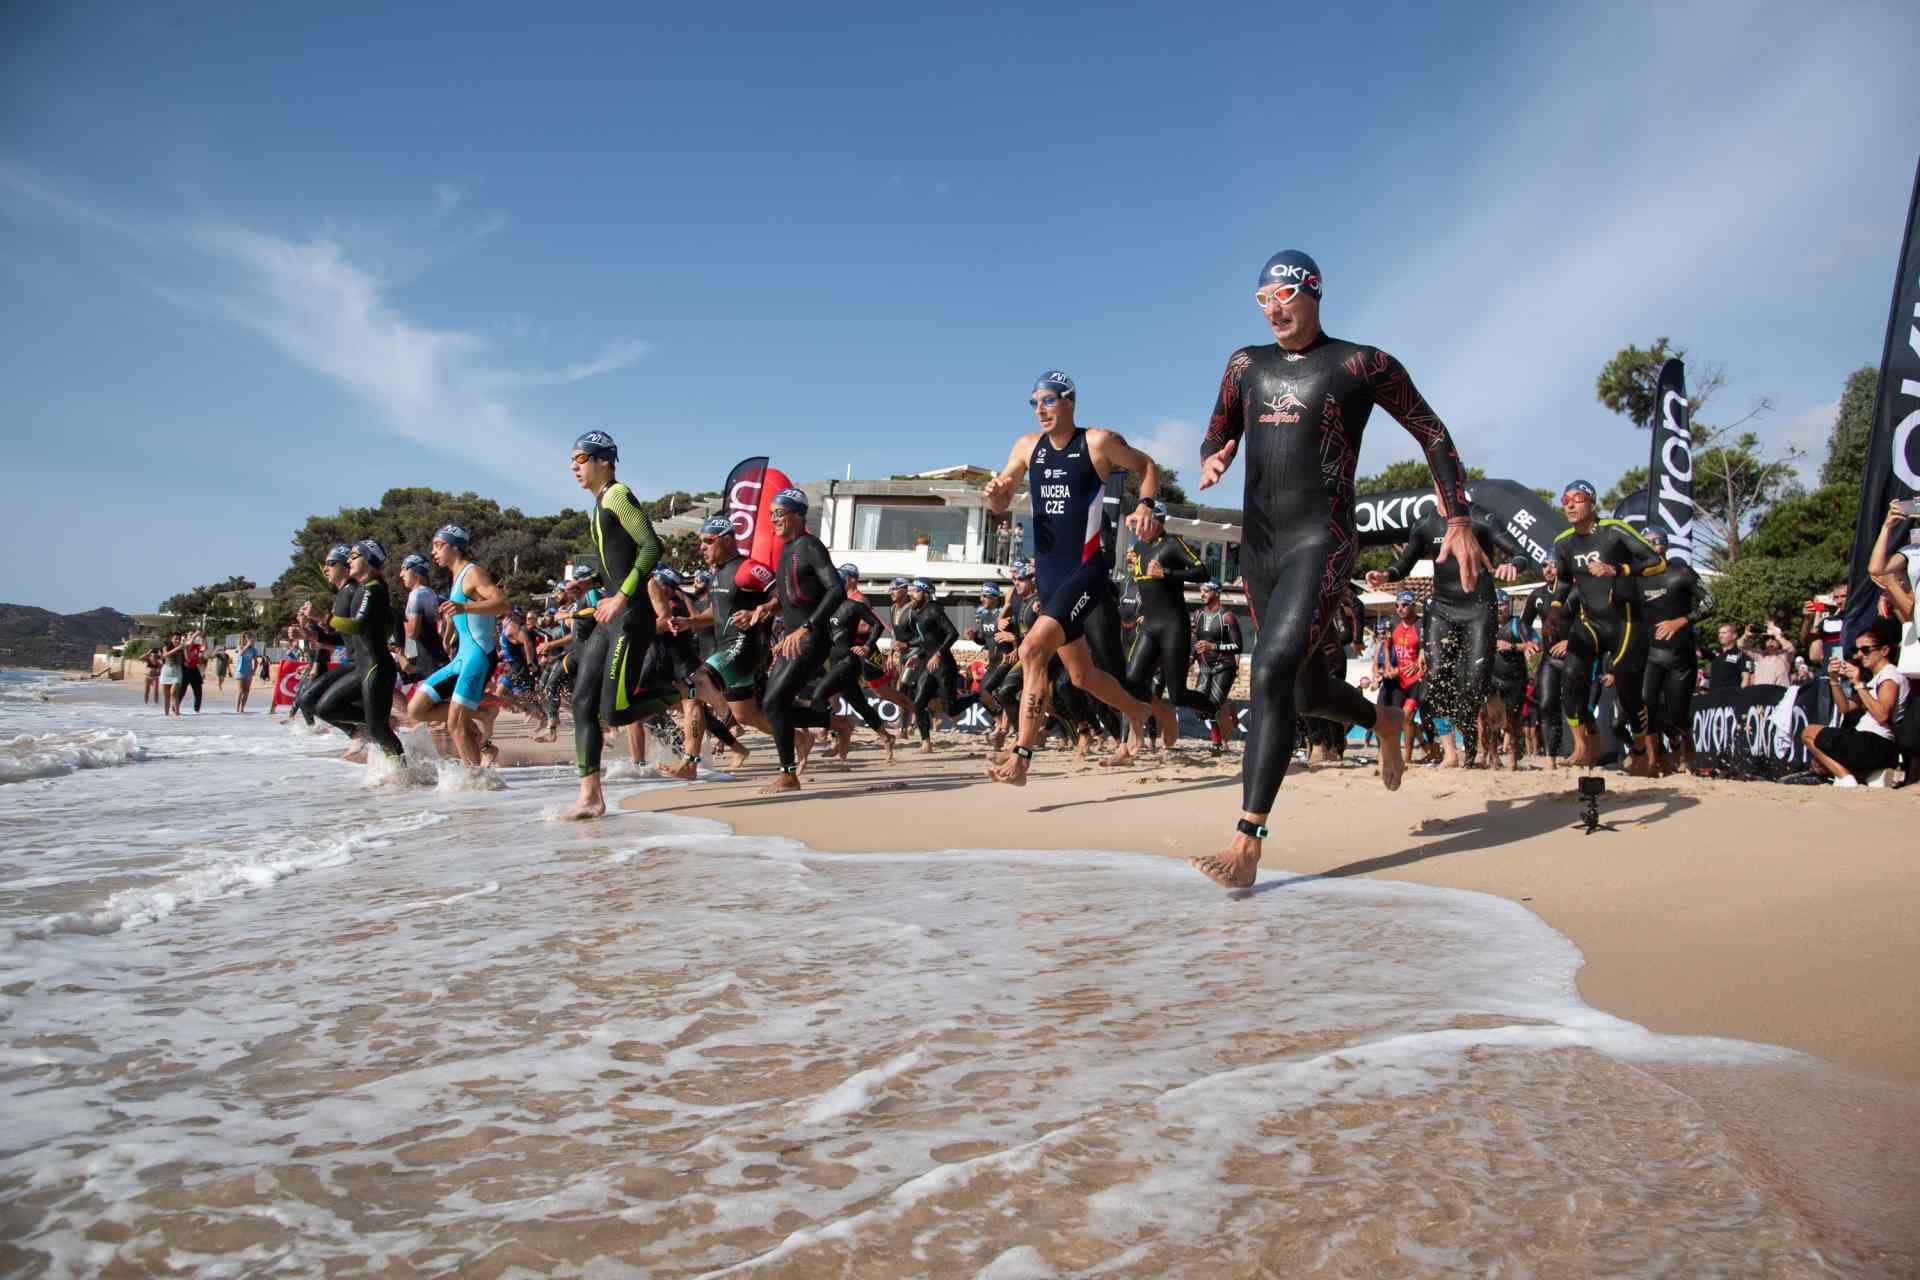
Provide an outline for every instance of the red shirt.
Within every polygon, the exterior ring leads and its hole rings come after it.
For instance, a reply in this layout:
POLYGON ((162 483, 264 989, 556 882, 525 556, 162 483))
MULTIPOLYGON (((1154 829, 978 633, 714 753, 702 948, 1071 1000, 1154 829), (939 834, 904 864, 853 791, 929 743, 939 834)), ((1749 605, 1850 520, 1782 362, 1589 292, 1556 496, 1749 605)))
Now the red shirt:
POLYGON ((1391 656, 1395 671, 1391 674, 1405 682, 1411 682, 1414 678, 1414 672, 1421 646, 1421 630, 1418 624, 1402 622, 1395 625, 1390 636, 1391 656))
POLYGON ((185 667, 196 668, 200 667, 205 648, 202 644, 195 643, 187 646, 183 655, 185 667))

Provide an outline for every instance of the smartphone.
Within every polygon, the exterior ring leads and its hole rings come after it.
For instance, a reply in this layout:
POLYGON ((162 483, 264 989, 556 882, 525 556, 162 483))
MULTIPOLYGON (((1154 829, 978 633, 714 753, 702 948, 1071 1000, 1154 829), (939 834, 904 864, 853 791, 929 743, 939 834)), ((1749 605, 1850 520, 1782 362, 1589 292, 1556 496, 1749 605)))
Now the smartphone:
POLYGON ((1896 505, 1901 515, 1911 518, 1920 517, 1920 498, 1912 498, 1898 501, 1896 505))

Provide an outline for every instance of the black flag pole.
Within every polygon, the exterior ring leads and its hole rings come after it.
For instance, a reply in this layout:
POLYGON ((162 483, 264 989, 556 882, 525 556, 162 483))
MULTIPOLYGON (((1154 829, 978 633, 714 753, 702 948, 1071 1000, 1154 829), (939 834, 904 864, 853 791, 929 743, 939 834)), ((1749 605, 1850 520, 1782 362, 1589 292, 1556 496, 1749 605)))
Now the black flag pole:
POLYGON ((1920 167, 1918 163, 1901 249, 1880 370, 1851 557, 1845 635, 1847 643, 1876 616, 1881 592, 1866 573, 1871 553, 1891 500, 1913 498, 1920 489, 1920 167))

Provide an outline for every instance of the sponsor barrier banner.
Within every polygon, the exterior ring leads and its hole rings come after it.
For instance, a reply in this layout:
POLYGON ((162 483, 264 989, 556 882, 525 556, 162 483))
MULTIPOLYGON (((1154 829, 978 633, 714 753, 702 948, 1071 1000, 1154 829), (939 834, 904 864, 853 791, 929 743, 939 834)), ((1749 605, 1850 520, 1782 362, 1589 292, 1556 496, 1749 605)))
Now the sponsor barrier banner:
MULTIPOLYGON (((1563 515, 1529 487, 1511 480, 1483 479, 1470 482, 1471 514, 1476 521, 1511 538, 1535 564, 1545 564, 1556 536, 1568 526, 1563 515)), ((1406 543, 1410 528, 1439 501, 1431 488, 1387 491, 1355 497, 1356 540, 1362 548, 1406 543)))
POLYGON ((1645 524, 1663 529, 1667 536, 1667 556, 1691 563, 1694 559, 1693 540, 1694 517, 1692 437, 1683 361, 1671 357, 1663 365, 1658 378, 1656 406, 1644 504, 1645 524))
POLYGON ((270 711, 284 705, 291 705, 297 697, 306 663, 284 658, 278 665, 275 675, 270 711))
POLYGON ((1765 685, 1695 694, 1692 709, 1695 772, 1736 779, 1772 780, 1811 768, 1807 750, 1800 736, 1809 724, 1823 721, 1817 681, 1793 688, 1765 685))
POLYGON ((1884 345, 1851 558, 1845 636, 1846 644, 1877 615, 1881 592, 1867 575, 1868 562, 1891 500, 1914 498, 1920 491, 1920 172, 1917 168, 1899 259, 1888 328, 1884 345))

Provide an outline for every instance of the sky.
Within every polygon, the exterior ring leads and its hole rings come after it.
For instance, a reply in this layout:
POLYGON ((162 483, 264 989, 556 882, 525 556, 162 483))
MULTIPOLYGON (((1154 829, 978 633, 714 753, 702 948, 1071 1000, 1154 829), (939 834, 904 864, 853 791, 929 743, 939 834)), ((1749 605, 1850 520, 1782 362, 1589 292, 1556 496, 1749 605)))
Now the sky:
MULTIPOLYGON (((1199 436, 1228 354, 1270 338, 1251 296, 1260 264, 1281 247, 1308 250, 1324 269, 1326 329, 1399 356, 1474 466, 1540 486, 1582 475, 1603 488, 1646 457, 1647 437, 1594 401, 1593 378, 1616 349, 1668 335, 1727 376, 1706 423, 1772 402, 1755 426, 1770 449, 1804 448, 1816 470, 1845 376, 1879 360, 1920 133, 1920 6, 1907 4, 1583 6, 757 6, 293 6, 158 0, 128 7, 23 1, 0 7, 0 502, 9 513, 0 602, 146 612, 175 591, 238 574, 271 583, 307 515, 372 504, 397 484, 477 492, 532 513, 586 505, 565 464, 575 435, 601 427, 622 444, 621 476, 641 494, 717 488, 737 458, 764 451, 795 478, 880 477, 966 462, 997 466, 1031 419, 1024 401, 1039 371, 1061 367, 1078 380, 1081 422, 1115 429, 1196 480, 1199 436)), ((1384 412, 1367 431, 1362 473, 1417 452, 1384 412)), ((1240 506, 1238 468, 1211 499, 1240 506)))

